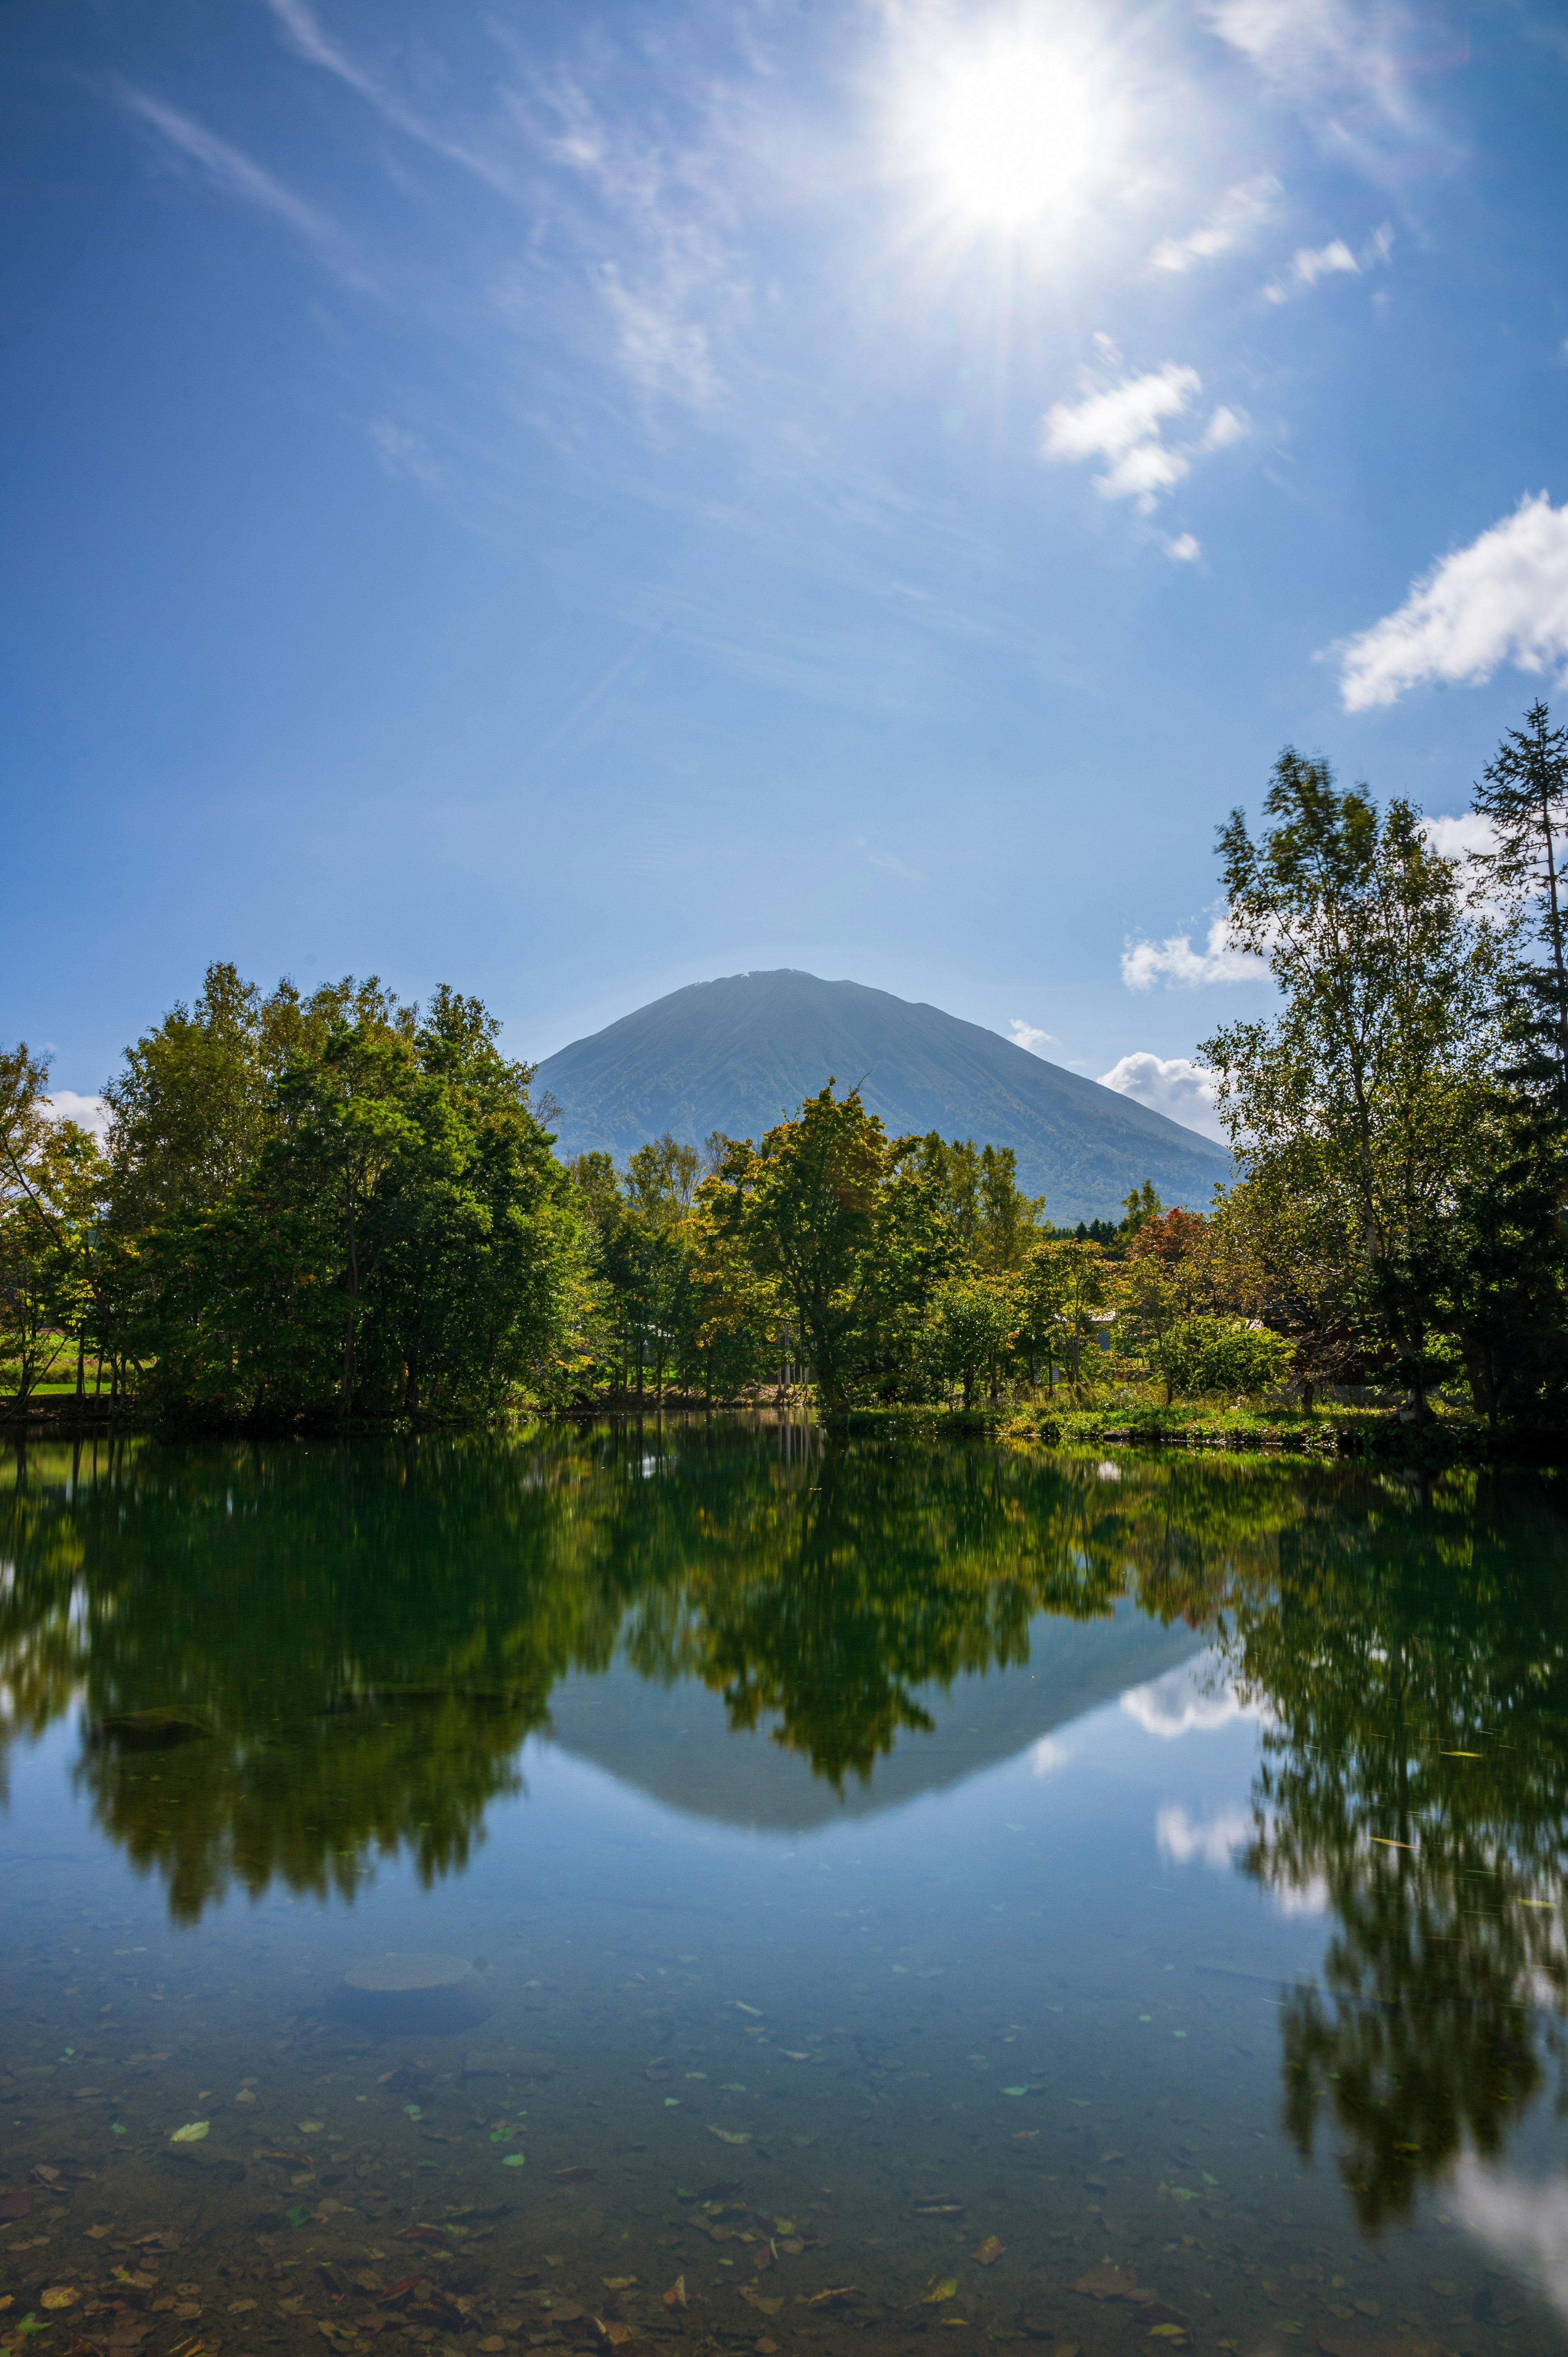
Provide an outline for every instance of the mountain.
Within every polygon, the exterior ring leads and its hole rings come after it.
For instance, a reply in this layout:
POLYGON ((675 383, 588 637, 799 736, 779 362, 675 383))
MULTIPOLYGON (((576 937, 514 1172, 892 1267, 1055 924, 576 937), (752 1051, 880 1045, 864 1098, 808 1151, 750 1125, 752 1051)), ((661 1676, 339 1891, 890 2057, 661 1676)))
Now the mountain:
POLYGON ((684 987, 563 1049, 540 1065, 537 1083, 560 1103, 557 1154, 607 1149, 618 1159, 663 1131, 699 1145, 715 1129, 727 1135, 757 1137, 834 1076, 843 1093, 859 1082, 862 1100, 893 1135, 929 1131, 1015 1149, 1021 1185, 1047 1198, 1047 1216, 1058 1224, 1118 1215, 1128 1189, 1150 1178, 1164 1201, 1200 1209, 1230 1170, 1229 1156, 1207 1138, 1100 1084, 1049 1063, 983 1028, 865 985, 785 969, 730 976, 684 987))
POLYGON ((690 1677, 664 1684, 639 1674, 620 1654, 606 1673, 565 1678, 550 1694, 549 1734, 556 1745, 670 1807, 715 1822, 799 1833, 846 1816, 875 1815, 940 1791, 1018 1756, 1058 1729, 1127 1691, 1166 1674, 1203 1649, 1203 1641, 1182 1621, 1165 1629, 1125 1599, 1107 1619, 1077 1623, 1042 1613, 1030 1621, 1023 1660, 1014 1664, 913 1688, 912 1699, 927 1717, 926 1727, 903 1730, 865 1782, 851 1777, 840 1791, 823 1780, 803 1756, 779 1744, 770 1727, 735 1728, 723 1697, 690 1677))

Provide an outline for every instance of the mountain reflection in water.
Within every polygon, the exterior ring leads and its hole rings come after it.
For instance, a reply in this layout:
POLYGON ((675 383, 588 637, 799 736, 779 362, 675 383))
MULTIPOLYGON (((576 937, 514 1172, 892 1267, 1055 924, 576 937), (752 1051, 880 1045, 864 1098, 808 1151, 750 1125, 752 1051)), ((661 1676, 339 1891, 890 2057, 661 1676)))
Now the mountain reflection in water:
POLYGON ((1568 1795, 1568 1546, 1551 1482, 1375 1478, 1352 1469, 1175 1458, 1109 1468, 981 1448, 824 1448, 808 1429, 696 1424, 386 1445, 33 1450, 15 1456, 0 1501, 0 1754, 81 1706, 76 1779, 103 1835, 165 1886, 175 1920, 192 1922, 235 1887, 347 1899, 401 1853, 427 1885, 466 1867, 493 1802, 520 1792, 523 1739, 544 1731, 681 1808, 766 1826, 906 1800, 1034 1742, 1112 1693, 1206 1648, 1216 1688, 1260 1721, 1251 1824, 1226 1836, 1238 1872, 1281 1899, 1325 1906, 1332 1924, 1320 1975, 1286 1992, 1280 2018, 1283 2123, 1303 2156, 1327 2132, 1358 2218, 1370 2231, 1408 2216, 1421 2186, 1467 2156, 1495 2158, 1546 2091, 1567 2102, 1568 1964, 1561 1914, 1568 1795), (724 1721, 677 1758, 688 1695, 724 1721))

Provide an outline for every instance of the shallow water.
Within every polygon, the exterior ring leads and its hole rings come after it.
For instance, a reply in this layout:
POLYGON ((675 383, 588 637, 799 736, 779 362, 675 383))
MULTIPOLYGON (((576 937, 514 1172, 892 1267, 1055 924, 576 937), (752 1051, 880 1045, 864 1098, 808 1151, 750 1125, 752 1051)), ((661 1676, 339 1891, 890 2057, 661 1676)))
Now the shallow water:
POLYGON ((241 2353, 395 2334, 424 2349, 671 2345, 831 2352, 1034 2342, 1046 2351, 1556 2351, 1568 2316, 1563 1878, 1568 1783, 1568 1542, 1555 1483, 1406 1480, 1305 1465, 1026 1459, 985 1448, 827 1449, 805 1426, 693 1423, 410 1446, 30 1449, 0 1480, 0 2343, 241 2353), (444 1986, 388 1996, 345 1979, 386 1956, 446 1958, 444 1986))

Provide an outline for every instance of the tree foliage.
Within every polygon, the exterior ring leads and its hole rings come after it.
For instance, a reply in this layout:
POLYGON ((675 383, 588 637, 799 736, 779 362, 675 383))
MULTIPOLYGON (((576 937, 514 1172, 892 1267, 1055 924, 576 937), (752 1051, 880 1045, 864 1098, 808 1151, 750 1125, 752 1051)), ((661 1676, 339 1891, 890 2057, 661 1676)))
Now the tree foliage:
POLYGON ((10 1059, 16 1169, 33 1174, 16 1200, 50 1248, 34 1260, 49 1284, 52 1319, 134 1372, 166 1416, 274 1424, 338 1422, 367 1415, 466 1412, 556 1386, 582 1279, 578 1200, 529 1103, 530 1068, 506 1060, 496 1045, 499 1026, 479 1002, 442 986, 424 1011, 398 1004, 375 979, 328 985, 306 997, 286 982, 267 996, 221 963, 211 967, 193 1008, 180 1005, 133 1047, 106 1093, 112 1115, 106 1157, 70 1127, 26 1114, 21 1100, 42 1084, 10 1059))

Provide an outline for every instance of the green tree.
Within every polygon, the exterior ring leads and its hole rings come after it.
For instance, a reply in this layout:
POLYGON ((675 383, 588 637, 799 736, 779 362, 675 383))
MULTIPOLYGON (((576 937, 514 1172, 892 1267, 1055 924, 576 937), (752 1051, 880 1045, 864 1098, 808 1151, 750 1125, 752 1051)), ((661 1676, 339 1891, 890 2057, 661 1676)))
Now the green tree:
POLYGON ((1112 1270, 1101 1243, 1069 1239, 1041 1243, 1029 1253, 1021 1275, 1020 1297, 1023 1330, 1046 1357, 1048 1387, 1054 1391, 1057 1365, 1061 1365, 1075 1390, 1091 1379, 1086 1372, 1085 1350, 1090 1349, 1090 1369, 1098 1365, 1101 1334, 1116 1315, 1112 1307, 1112 1270))
POLYGON ((1151 1179, 1145 1179, 1141 1189, 1134 1187, 1123 1200, 1124 1217, 1121 1224, 1121 1233, 1129 1242, 1135 1237, 1148 1222, 1158 1219, 1165 1209, 1151 1179))
POLYGON ((1239 809, 1220 833, 1231 946, 1265 959, 1284 1002, 1279 1017, 1226 1026, 1198 1049, 1218 1078, 1219 1110, 1245 1183, 1258 1190, 1241 1203, 1284 1200, 1315 1207, 1320 1238, 1337 1258, 1341 1313, 1359 1327, 1367 1346, 1403 1372, 1420 1413, 1434 1370, 1452 1256, 1452 1225, 1466 1175, 1484 1152, 1494 937, 1466 912, 1455 863, 1432 850, 1414 806, 1397 799, 1381 813, 1360 788, 1340 793, 1326 765, 1285 749, 1263 802, 1269 826, 1255 845, 1239 809))
POLYGON ((156 1361, 156 1394, 168 1415, 271 1420, 449 1411, 498 1404, 520 1385, 546 1395, 569 1379, 570 1336, 580 1317, 584 1275, 579 1200, 530 1103, 531 1068, 504 1059, 495 1043, 499 1026, 477 999, 440 987, 422 1021, 371 984, 330 985, 303 1002, 285 985, 268 1001, 245 987, 230 995, 225 1051, 260 1075, 254 1103, 245 1100, 244 1151, 209 1164, 159 1109, 184 1103, 213 1057, 212 1025, 176 1013, 138 1050, 122 1103, 146 1101, 159 1119, 123 1119, 116 1133, 109 1205, 119 1247, 114 1292, 136 1347, 156 1361))
POLYGON ((1015 1284, 1005 1277, 967 1273, 952 1275, 935 1287, 929 1298, 926 1346, 930 1362, 945 1386, 955 1375, 961 1383, 964 1410, 972 1405, 976 1389, 983 1377, 993 1400, 996 1396, 1000 1366, 1018 1325, 1019 1312, 1015 1284))
POLYGON ((1016 1272, 1039 1232, 1046 1198, 1028 1198, 1017 1185, 1015 1150, 988 1144, 979 1149, 972 1139, 946 1141, 934 1130, 919 1140, 916 1168, 932 1189, 943 1214, 953 1228, 971 1266, 989 1275, 1016 1272))
POLYGON ((719 1234, 738 1247, 758 1275, 775 1284, 781 1303, 797 1326, 820 1397, 830 1409, 908 1351, 928 1296, 956 1259, 956 1246, 929 1181, 911 1169, 917 1141, 887 1141, 880 1120, 867 1113, 856 1092, 836 1100, 833 1081, 801 1104, 798 1115, 769 1131, 759 1144, 731 1142, 720 1174, 701 1189, 709 1219, 719 1234))
POLYGON ((49 1064, 21 1043, 12 1051, 0 1050, 0 1354, 10 1360, 15 1372, 15 1396, 24 1402, 75 1347, 78 1389, 94 1309, 93 1248, 101 1225, 100 1200, 104 1167, 95 1141, 81 1125, 54 1117, 48 1095, 49 1064))
POLYGON ((1463 1191, 1454 1304, 1473 1396, 1494 1423, 1504 1407, 1560 1401, 1568 1384, 1568 906, 1562 864, 1568 826, 1568 729, 1551 727, 1548 705, 1538 700, 1521 730, 1509 730, 1474 795, 1475 807, 1494 829, 1494 848, 1473 861, 1487 899, 1509 912, 1510 952, 1501 974, 1500 1008, 1503 1048, 1494 1103, 1495 1149, 1463 1191))

